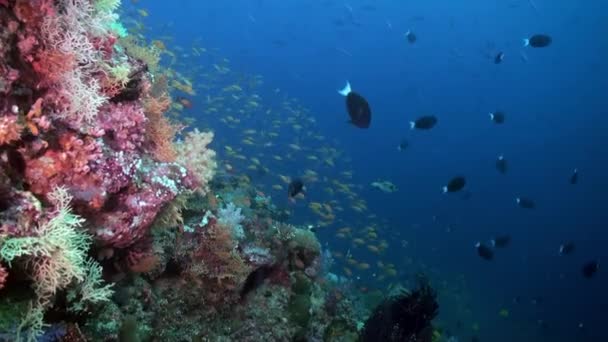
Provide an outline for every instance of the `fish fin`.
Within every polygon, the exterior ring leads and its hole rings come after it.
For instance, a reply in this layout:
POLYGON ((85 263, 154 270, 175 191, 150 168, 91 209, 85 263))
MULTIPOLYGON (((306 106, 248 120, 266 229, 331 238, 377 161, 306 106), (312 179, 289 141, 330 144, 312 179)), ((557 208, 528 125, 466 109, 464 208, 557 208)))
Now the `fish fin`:
POLYGON ((516 199, 516 203, 519 204, 520 204, 521 200, 521 198, 517 197, 516 199))
POLYGON ((481 247, 481 242, 477 242, 475 245, 475 248, 477 248, 481 247))
POLYGON ((490 112, 489 115, 490 118, 493 122, 494 118, 494 113, 490 112))
POLYGON ((347 80, 345 87, 343 89, 339 90, 338 89, 338 93, 344 96, 347 96, 351 91, 351 87, 349 82, 347 80))
POLYGON ((410 123, 410 129, 414 129, 416 125, 417 124, 413 121, 410 121, 409 125, 410 123))
POLYGON ((523 46, 526 47, 530 45, 530 43, 529 39, 525 38, 527 39, 523 39, 523 46))
POLYGON ((496 241, 497 240, 493 239, 491 240, 490 241, 492 246, 495 247, 496 247, 496 241))
POLYGON ((405 34, 406 37, 410 35, 411 34, 411 30, 407 30, 407 32, 405 34))
POLYGON ((442 191, 445 195, 448 191, 448 187, 446 186, 445 186, 443 188, 442 186, 442 191))

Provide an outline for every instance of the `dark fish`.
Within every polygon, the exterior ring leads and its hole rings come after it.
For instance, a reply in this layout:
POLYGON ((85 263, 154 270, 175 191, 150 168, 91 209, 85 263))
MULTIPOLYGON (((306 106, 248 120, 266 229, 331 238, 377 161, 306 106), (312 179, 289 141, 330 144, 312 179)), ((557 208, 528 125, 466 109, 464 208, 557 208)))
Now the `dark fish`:
POLYGON ((304 188, 304 186, 303 182, 299 179, 294 179, 289 183, 288 190, 288 198, 292 198, 303 192, 304 188))
POLYGON ((408 148, 409 146, 409 142, 405 139, 403 139, 399 145, 398 144, 398 148, 397 146, 398 151, 402 151, 408 148))
POLYGON ((519 304, 523 301, 522 300, 521 296, 515 296, 513 299, 513 303, 518 304, 519 304))
POLYGON ((350 117, 350 123, 359 128, 369 128, 371 123, 371 109, 366 99, 357 93, 352 91, 348 81, 346 85, 342 90, 337 91, 342 95, 346 97, 346 104, 348 113, 350 117))
POLYGON ((524 39, 524 47, 531 46, 529 47, 540 48, 549 46, 552 42, 552 38, 548 35, 544 34, 536 34, 528 38, 524 39))
POLYGON ((535 296, 530 299, 530 303, 533 305, 540 305, 544 302, 543 298, 539 296, 535 296))
POLYGON ((466 180, 465 177, 461 176, 457 176, 457 177, 452 178, 447 185, 443 187, 443 192, 446 193, 458 192, 464 188, 466 184, 466 180))
POLYGON ((570 184, 574 185, 578 183, 578 169, 574 169, 573 173, 570 178, 570 184))
POLYGON ((262 265, 250 273, 246 279, 244 284, 240 292, 241 299, 245 299, 248 294, 256 289, 263 284, 266 279, 272 275, 275 270, 276 270, 277 266, 273 265, 262 265))
POLYGON ((588 262, 583 265, 582 269, 582 273, 585 278, 591 278, 596 274, 599 269, 599 263, 597 260, 593 260, 588 262))
POLYGON ((494 123, 499 124, 503 124, 505 121, 505 116, 504 112, 500 111, 495 111, 497 112, 493 112, 489 113, 490 118, 494 123))
POLYGON ((476 249, 478 254, 482 259, 487 260, 492 260, 494 256, 494 252, 487 246, 483 244, 479 241, 475 246, 476 249))
POLYGON ((410 44, 414 44, 416 42, 417 38, 415 34, 410 30, 408 30, 405 34, 405 36, 410 44))
POLYGON ((563 256, 568 255, 574 252, 575 248, 575 246, 574 242, 569 241, 560 245, 559 250, 559 254, 563 256))
POLYGON ((500 52, 495 56, 494 61, 495 64, 499 64, 503 61, 504 57, 504 53, 502 52, 500 52))
POLYGON ((498 248, 503 248, 508 247, 511 241, 511 239, 510 235, 501 235, 494 237, 491 241, 493 247, 498 248))
POLYGON ((497 158, 496 163, 496 169, 502 174, 506 174, 508 170, 508 165, 507 161, 502 154, 497 158))
POLYGON ((414 121, 410 122, 410 128, 413 129, 427 130, 431 129, 437 124, 438 120, 435 116, 430 115, 428 116, 424 116, 420 117, 414 121))
POLYGON ((518 197, 517 199, 516 197, 516 202, 519 207, 526 209, 534 209, 536 208, 536 204, 532 199, 523 197, 518 197))

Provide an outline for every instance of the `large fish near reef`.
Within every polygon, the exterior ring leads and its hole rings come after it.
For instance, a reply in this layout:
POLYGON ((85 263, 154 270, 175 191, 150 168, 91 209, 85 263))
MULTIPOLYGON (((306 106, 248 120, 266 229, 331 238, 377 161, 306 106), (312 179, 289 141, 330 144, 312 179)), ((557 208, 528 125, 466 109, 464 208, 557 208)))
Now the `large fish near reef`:
POLYGON ((365 129, 370 127, 371 121, 371 109, 367 101, 364 97, 357 93, 352 91, 349 81, 348 80, 344 88, 338 91, 342 95, 346 97, 346 103, 347 109, 350 119, 350 123, 359 128, 365 129))

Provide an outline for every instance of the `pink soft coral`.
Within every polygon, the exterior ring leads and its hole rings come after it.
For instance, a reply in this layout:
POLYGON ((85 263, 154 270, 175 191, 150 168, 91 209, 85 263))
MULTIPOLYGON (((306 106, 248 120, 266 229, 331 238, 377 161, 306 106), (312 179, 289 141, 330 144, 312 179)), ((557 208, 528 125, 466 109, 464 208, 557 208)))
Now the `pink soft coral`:
POLYGON ((105 132, 107 139, 109 145, 116 150, 125 151, 134 151, 141 147, 145 137, 145 126, 146 118, 142 106, 138 103, 131 102, 127 103, 117 103, 119 104, 110 103, 102 107, 99 112, 97 127, 102 128, 105 132))

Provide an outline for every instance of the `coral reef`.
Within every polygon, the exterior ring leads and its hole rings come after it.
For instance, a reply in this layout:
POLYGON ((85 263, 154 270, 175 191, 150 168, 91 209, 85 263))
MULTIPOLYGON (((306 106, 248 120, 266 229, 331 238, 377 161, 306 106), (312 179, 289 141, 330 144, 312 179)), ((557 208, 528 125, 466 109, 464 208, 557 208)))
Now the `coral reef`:
MULTIPOLYGON (((191 82, 175 78, 163 67, 158 44, 150 47, 136 37, 130 36, 117 17, 120 0, 0 0, 0 77, 0 340, 23 341, 356 341, 363 314, 354 310, 344 282, 331 281, 331 254, 321 252, 321 246, 313 230, 288 224, 289 211, 279 209, 244 176, 216 175, 216 153, 209 147, 215 133, 191 129, 166 115, 171 106, 172 88, 195 96, 191 82)), ((406 312, 403 327, 424 331, 435 314, 429 310, 422 321, 406 312)), ((432 291, 424 288, 402 300, 431 308, 432 291)))

